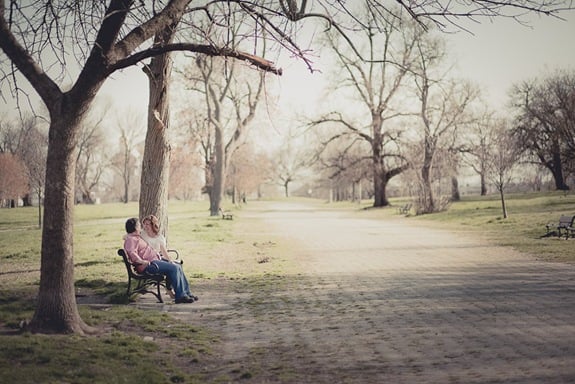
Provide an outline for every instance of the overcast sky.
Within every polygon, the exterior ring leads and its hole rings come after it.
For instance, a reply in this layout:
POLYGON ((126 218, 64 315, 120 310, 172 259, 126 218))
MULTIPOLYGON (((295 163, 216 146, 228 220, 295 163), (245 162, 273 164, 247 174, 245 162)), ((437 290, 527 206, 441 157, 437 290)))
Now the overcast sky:
POLYGON ((558 69, 575 69, 575 12, 571 12, 565 15, 568 21, 563 21, 550 17, 532 17, 532 28, 525 27, 512 20, 499 18, 492 23, 488 22, 469 26, 475 34, 461 33, 454 36, 448 36, 448 40, 462 76, 473 80, 483 88, 494 106, 500 105, 506 101, 507 92, 512 84, 548 73, 558 69))

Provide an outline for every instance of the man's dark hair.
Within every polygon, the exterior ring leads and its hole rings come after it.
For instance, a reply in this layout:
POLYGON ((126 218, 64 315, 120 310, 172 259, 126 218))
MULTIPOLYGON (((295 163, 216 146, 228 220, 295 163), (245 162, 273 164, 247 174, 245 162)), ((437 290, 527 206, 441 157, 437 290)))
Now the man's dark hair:
POLYGON ((137 225, 138 219, 136 218, 131 218, 127 220, 125 224, 126 231, 127 233, 131 233, 135 232, 136 228, 136 223, 137 225))

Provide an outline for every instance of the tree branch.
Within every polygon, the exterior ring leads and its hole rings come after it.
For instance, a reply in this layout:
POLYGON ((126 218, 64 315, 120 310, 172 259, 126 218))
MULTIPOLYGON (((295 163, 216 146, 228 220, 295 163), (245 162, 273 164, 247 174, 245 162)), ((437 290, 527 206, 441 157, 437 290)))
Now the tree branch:
POLYGON ((55 98, 62 98, 62 92, 58 86, 40 67, 37 62, 33 59, 29 53, 16 39, 12 33, 4 17, 4 10, 5 8, 4 1, 0 1, 0 47, 30 83, 38 93, 47 106, 52 104, 45 102, 49 100, 53 103, 55 98))
POLYGON ((210 56, 230 57, 245 61, 265 71, 273 73, 282 76, 282 69, 275 67, 274 63, 261 57, 244 52, 235 50, 228 48, 220 48, 209 45, 196 44, 190 43, 175 43, 162 46, 153 47, 136 53, 124 59, 118 61, 108 67, 110 73, 136 64, 141 61, 154 56, 169 52, 178 51, 186 51, 204 54, 210 56))

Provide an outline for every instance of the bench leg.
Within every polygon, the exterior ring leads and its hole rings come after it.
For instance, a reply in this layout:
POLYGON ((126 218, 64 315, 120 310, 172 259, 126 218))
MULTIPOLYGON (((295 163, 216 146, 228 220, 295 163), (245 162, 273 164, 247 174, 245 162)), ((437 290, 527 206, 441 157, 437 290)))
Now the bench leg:
POLYGON ((159 302, 159 303, 163 303, 163 301, 160 290, 161 286, 161 283, 156 283, 157 293, 154 293, 159 302))

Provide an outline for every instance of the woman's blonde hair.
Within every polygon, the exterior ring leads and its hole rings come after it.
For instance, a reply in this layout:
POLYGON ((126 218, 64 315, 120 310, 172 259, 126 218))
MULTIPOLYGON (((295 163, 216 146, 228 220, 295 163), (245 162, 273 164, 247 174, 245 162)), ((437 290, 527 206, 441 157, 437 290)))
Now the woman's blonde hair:
POLYGON ((160 227, 158 218, 156 216, 152 215, 147 215, 143 220, 143 222, 149 222, 151 225, 151 229, 154 234, 154 235, 158 235, 160 227))

